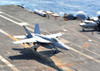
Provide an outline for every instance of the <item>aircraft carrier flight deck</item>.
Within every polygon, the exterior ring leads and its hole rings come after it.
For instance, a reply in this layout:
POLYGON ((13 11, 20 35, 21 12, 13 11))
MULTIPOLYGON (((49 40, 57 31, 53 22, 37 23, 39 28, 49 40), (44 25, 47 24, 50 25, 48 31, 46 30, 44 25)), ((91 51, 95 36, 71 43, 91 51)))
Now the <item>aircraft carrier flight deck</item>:
POLYGON ((18 6, 14 5, 9 5, 5 6, 0 6, 0 71, 100 71, 100 32, 94 31, 93 33, 89 30, 84 31, 86 32, 82 32, 82 30, 80 26, 79 25, 80 21, 76 20, 68 21, 63 21, 65 20, 61 17, 57 17, 55 20, 55 17, 51 16, 50 15, 49 20, 47 17, 43 17, 33 13, 33 12, 18 6), (34 31, 34 27, 36 23, 38 23, 40 27, 41 33, 45 35, 46 34, 63 33, 63 35, 57 38, 71 49, 69 50, 58 49, 58 51, 55 55, 53 52, 53 49, 48 49, 44 47, 40 46, 37 51, 38 52, 33 51, 31 47, 33 46, 31 44, 31 46, 24 44, 20 44, 16 45, 11 42, 21 40, 13 37, 13 36, 17 35, 21 35, 26 34, 26 33, 22 26, 25 25, 29 30, 32 34, 34 31))

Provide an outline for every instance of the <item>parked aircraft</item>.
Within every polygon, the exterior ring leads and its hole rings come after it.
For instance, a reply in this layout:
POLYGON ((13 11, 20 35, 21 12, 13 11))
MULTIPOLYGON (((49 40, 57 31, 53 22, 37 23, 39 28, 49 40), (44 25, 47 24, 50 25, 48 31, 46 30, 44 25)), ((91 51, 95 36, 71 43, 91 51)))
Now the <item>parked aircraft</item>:
POLYGON ((97 28, 98 24, 96 22, 92 21, 89 21, 87 20, 85 21, 81 23, 80 22, 80 26, 84 29, 81 30, 85 31, 85 29, 93 29, 97 30, 97 28))
POLYGON ((81 30, 85 31, 85 29, 91 29, 100 30, 100 16, 96 17, 95 17, 88 19, 90 20, 86 20, 81 23, 80 22, 80 26, 84 29, 81 30))
MULTIPOLYGON (((62 35, 61 33, 60 33, 48 35, 44 35, 40 34, 40 31, 39 24, 36 24, 35 26, 34 33, 30 33, 28 29, 24 26, 23 26, 27 34, 28 35, 24 35, 14 36, 16 38, 24 38, 24 40, 16 41, 12 43, 17 44, 21 44, 21 43, 25 44, 25 43, 29 45, 31 44, 29 43, 33 43, 35 45, 46 45, 44 44, 48 45, 52 45, 52 48, 54 48, 54 52, 56 53, 58 47, 62 49, 68 50, 70 49, 56 38, 62 35)), ((35 47, 34 50, 36 51, 38 47, 35 47)))

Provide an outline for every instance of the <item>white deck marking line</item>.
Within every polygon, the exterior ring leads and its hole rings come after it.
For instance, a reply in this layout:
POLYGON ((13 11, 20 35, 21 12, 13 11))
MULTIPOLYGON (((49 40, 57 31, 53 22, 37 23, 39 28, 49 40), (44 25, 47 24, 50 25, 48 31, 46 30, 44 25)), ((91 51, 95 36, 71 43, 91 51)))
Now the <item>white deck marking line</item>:
POLYGON ((0 55, 0 60, 3 62, 9 67, 13 70, 16 71, 20 71, 13 65, 0 55))
MULTIPOLYGON (((100 56, 100 55, 88 49, 83 49, 86 50, 96 55, 100 56)), ((81 48, 83 47, 72 42, 70 43, 72 43, 78 47, 81 48)))
MULTIPOLYGON (((3 62, 13 70, 15 71, 19 71, 16 67, 4 58, 0 55, 0 60, 3 62)), ((9 34, 0 29, 0 32, 4 34, 4 35, 11 36, 9 34)))
POLYGON ((10 36, 10 35, 1 29, 0 28, 0 32, 8 36, 10 36))
POLYGON ((34 32, 34 30, 28 27, 26 27, 27 29, 33 32, 34 32))
POLYGON ((1 10, 0 13, 2 13, 1 10))
MULTIPOLYGON (((17 20, 21 21, 23 21, 10 15, 1 11, 0 12, 1 13, 2 13, 8 16, 17 20)), ((25 21, 25 23, 26 23, 26 22, 25 21)))
MULTIPOLYGON (((90 56, 79 51, 75 49, 70 47, 70 49, 78 53, 79 53, 84 56, 96 62, 100 63, 100 61, 90 56)), ((17 24, 17 25, 22 26, 22 25, 17 24)), ((16 25, 16 22, 12 22, 15 23, 16 25)), ((8 17, 7 19, 9 19, 8 17)), ((4 16, 3 15, 3 17, 4 17, 4 16)), ((49 33, 49 32, 48 31, 48 33, 49 33)))
POLYGON ((8 16, 17 20, 21 21, 22 23, 19 24, 23 25, 30 25, 28 23, 24 22, 21 20, 10 15, 9 15, 6 13, 0 11, 0 13, 2 13, 8 16))
POLYGON ((24 22, 20 23, 19 23, 21 26, 26 25, 30 25, 28 23, 24 22))
POLYGON ((18 25, 23 26, 23 24, 24 23, 25 26, 26 25, 30 25, 24 22, 23 23, 20 23, 19 23, 13 20, 6 17, 2 15, 0 15, 0 17, 1 17, 14 23, 18 25))
POLYGON ((98 54, 88 49, 84 49, 96 55, 100 56, 100 54, 98 54))
POLYGON ((98 63, 100 63, 100 60, 97 59, 93 57, 83 53, 73 48, 69 47, 70 49, 86 57, 98 63))

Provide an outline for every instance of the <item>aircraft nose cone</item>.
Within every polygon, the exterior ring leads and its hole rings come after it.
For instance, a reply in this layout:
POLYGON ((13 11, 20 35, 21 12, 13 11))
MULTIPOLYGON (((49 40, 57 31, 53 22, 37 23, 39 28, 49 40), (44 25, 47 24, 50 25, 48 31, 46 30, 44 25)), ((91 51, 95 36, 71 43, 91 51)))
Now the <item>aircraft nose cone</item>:
POLYGON ((58 43, 58 47, 62 49, 69 50, 68 46, 67 46, 62 43, 58 43))
POLYGON ((80 23, 79 26, 81 26, 81 27, 85 25, 84 23, 80 23))
POLYGON ((64 45, 61 47, 66 50, 69 50, 68 46, 64 45))

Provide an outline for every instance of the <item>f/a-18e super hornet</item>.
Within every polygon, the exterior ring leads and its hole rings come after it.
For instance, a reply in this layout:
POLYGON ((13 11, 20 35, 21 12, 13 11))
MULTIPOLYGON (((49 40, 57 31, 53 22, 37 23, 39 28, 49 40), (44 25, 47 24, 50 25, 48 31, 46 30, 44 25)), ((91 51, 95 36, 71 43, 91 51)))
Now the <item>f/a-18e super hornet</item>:
MULTIPOLYGON (((39 24, 36 24, 35 26, 34 33, 30 33, 28 29, 24 26, 23 26, 27 34, 25 35, 13 36, 16 38, 23 38, 25 39, 13 42, 15 44, 21 44, 21 43, 25 44, 25 43, 29 45, 31 44, 29 43, 33 43, 35 45, 33 46, 38 45, 52 45, 51 49, 52 48, 54 48, 54 52, 56 53, 58 47, 62 49, 69 50, 69 48, 57 39, 57 37, 63 35, 60 33, 48 35, 44 35, 40 34, 40 31, 39 24)), ((36 51, 38 47, 34 47, 35 52, 36 51)))

